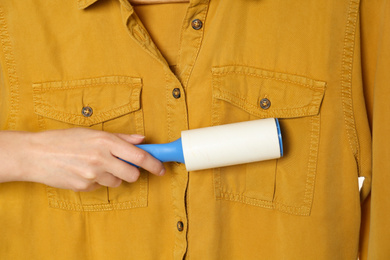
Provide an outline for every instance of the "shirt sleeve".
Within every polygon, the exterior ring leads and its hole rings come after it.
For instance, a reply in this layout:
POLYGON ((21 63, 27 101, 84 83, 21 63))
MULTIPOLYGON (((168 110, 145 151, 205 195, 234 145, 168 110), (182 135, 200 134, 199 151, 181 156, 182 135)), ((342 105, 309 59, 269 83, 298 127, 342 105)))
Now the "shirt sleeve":
POLYGON ((363 203, 362 208, 362 221, 360 255, 360 259, 390 259, 390 249, 389 245, 390 237, 390 127, 390 0, 374 0, 372 1, 362 1, 361 6, 361 17, 360 28, 361 32, 362 60, 363 81, 368 115, 371 128, 372 138, 372 170, 371 193, 363 203))

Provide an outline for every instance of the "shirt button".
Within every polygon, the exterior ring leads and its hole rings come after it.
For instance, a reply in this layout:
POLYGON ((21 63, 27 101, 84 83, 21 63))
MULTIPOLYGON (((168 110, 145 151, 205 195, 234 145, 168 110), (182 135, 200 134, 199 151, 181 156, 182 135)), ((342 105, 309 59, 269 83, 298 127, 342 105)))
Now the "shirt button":
POLYGON ((203 24, 201 20, 197 19, 196 19, 192 21, 191 25, 193 29, 198 30, 202 28, 203 24))
POLYGON ((184 225, 182 221, 178 221, 177 224, 177 228, 179 232, 182 232, 184 229, 184 225))
POLYGON ((176 99, 180 98, 181 96, 181 92, 179 88, 174 88, 172 92, 173 97, 176 99))
POLYGON ((265 98, 261 99, 260 103, 260 107, 265 110, 269 108, 271 105, 271 103, 269 99, 265 98))
POLYGON ((92 116, 93 112, 93 109, 91 107, 87 106, 85 106, 84 108, 83 106, 81 113, 82 111, 82 115, 85 117, 89 117, 92 116))

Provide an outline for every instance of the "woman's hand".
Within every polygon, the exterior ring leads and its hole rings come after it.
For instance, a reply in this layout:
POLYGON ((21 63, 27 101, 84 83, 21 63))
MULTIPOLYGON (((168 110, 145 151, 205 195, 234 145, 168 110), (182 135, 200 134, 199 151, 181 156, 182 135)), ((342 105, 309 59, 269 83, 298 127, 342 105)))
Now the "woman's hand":
POLYGON ((139 166, 156 175, 163 175, 165 171, 163 164, 146 152, 133 145, 142 143, 144 136, 135 135, 113 134, 101 131, 79 128, 62 130, 54 130, 36 133, 24 132, 0 131, 0 182, 19 181, 26 181, 42 183, 49 186, 77 191, 91 191, 101 186, 118 187, 122 181, 135 182, 140 174, 139 169, 122 161, 118 157, 139 166))

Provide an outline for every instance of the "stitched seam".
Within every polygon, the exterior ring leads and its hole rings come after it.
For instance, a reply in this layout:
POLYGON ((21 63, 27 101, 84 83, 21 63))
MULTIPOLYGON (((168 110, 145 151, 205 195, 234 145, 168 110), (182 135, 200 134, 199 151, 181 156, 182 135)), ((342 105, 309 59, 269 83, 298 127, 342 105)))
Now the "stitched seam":
POLYGON ((288 205, 278 202, 273 202, 249 197, 239 194, 228 192, 221 192, 221 196, 216 199, 230 201, 242 203, 253 206, 256 206, 264 208, 277 210, 281 212, 287 213, 293 215, 299 215, 306 216, 310 215, 310 207, 306 206, 307 205, 299 206, 294 206, 288 205))
POLYGON ((57 81, 39 82, 35 83, 44 85, 49 84, 49 85, 53 84, 64 85, 75 85, 77 84, 82 85, 86 85, 100 83, 100 84, 109 83, 117 83, 138 84, 142 84, 141 82, 141 78, 135 77, 117 75, 114 75, 110 76, 97 77, 89 78, 71 80, 57 81))
POLYGON ((2 51, 4 55, 5 63, 8 76, 9 85, 10 93, 10 110, 8 119, 7 124, 7 129, 16 129, 16 119, 18 112, 19 97, 18 93, 19 87, 19 83, 16 71, 16 64, 12 50, 11 42, 6 21, 4 12, 2 7, 0 7, 0 40, 2 47, 2 51))
POLYGON ((134 89, 133 93, 132 93, 131 97, 132 103, 131 101, 132 107, 136 107, 140 110, 136 111, 134 111, 134 115, 136 124, 136 132, 139 134, 144 135, 145 130, 144 129, 143 110, 141 107, 142 92, 142 88, 138 88, 140 89, 134 89))
POLYGON ((319 145, 320 123, 320 115, 311 118, 311 127, 309 155, 307 170, 307 176, 305 190, 305 194, 303 203, 307 208, 311 209, 311 205, 313 200, 314 192, 315 179, 317 167, 318 153, 319 145))
MULTIPOLYGON (((81 84, 77 86, 63 86, 59 87, 54 85, 49 84, 46 86, 45 86, 38 84, 33 84, 34 89, 39 87, 41 92, 54 92, 64 90, 81 89, 89 87, 97 87, 107 85, 113 85, 117 86, 121 84, 115 83, 97 83, 95 84, 81 84)), ((132 86, 129 84, 125 84, 130 86, 132 86)))
MULTIPOLYGON (((227 65, 219 66, 214 66, 212 69, 212 73, 215 75, 222 75, 227 73, 228 72, 241 72, 245 74, 247 70, 252 70, 259 73, 252 73, 257 75, 266 74, 272 74, 283 75, 283 76, 296 78, 302 80, 308 80, 313 81, 313 85, 317 84, 320 85, 325 82, 320 80, 297 74, 294 73, 277 71, 269 70, 251 66, 240 64, 225 64, 227 65)), ((278 77, 273 76, 275 77, 270 77, 273 78, 280 78, 278 77)), ((295 81, 298 82, 300 81, 295 81)))
POLYGON ((116 86, 121 85, 129 87, 133 87, 135 88, 140 87, 140 84, 124 83, 119 82, 103 83, 81 83, 83 82, 77 83, 73 83, 69 86, 68 87, 68 83, 62 82, 48 82, 46 83, 35 83, 33 84, 33 88, 40 92, 54 92, 63 90, 80 89, 86 88, 89 87, 96 87, 108 85, 114 85, 116 86))
POLYGON ((39 129, 43 130, 41 131, 47 130, 47 128, 45 122, 44 117, 40 116, 41 115, 36 114, 38 122, 39 129))
POLYGON ((272 79, 289 82, 307 87, 314 87, 323 88, 326 82, 319 80, 300 75, 290 73, 273 71, 258 68, 244 65, 237 64, 235 65, 227 65, 220 67, 212 67, 212 75, 221 77, 223 76, 232 74, 247 75, 255 77, 259 77, 267 79, 272 79))
MULTIPOLYGON (((290 83, 297 85, 298 85, 312 89, 316 90, 317 89, 322 89, 322 87, 317 87, 312 84, 305 84, 298 82, 290 80, 282 79, 275 77, 270 77, 264 76, 257 74, 252 73, 240 72, 235 71, 233 72, 226 72, 222 74, 218 74, 221 75, 223 75, 236 74, 250 76, 258 78, 269 79, 275 80, 283 82, 290 83)), ((314 81, 317 83, 322 83, 324 82, 314 81)), ((282 74, 287 76, 289 74, 282 74)))
MULTIPOLYGON (((213 171, 214 190, 215 196, 218 199, 222 199, 222 192, 221 177, 220 168, 215 168, 213 171)), ((215 98, 212 98, 212 123, 213 126, 220 125, 220 120, 218 104, 215 98)), ((220 82, 219 78, 213 77, 212 80, 212 84, 216 86, 220 84, 220 82)), ((212 97, 216 94, 213 93, 216 91, 216 88, 212 88, 212 97)))
POLYGON ((121 203, 94 204, 88 205, 73 203, 61 200, 57 200, 50 196, 54 196, 52 194, 48 197, 49 205, 53 208, 57 208, 65 210, 80 211, 110 211, 116 209, 129 209, 133 208, 146 207, 147 205, 147 201, 143 199, 130 201, 121 203))
MULTIPOLYGON (((46 130, 46 126, 45 121, 43 117, 37 113, 37 108, 42 101, 41 100, 41 96, 39 95, 35 98, 33 99, 34 111, 36 114, 38 121, 38 126, 39 126, 41 130, 46 130)), ((36 90, 36 89, 33 88, 33 95, 35 94, 36 90)))
MULTIPOLYGON (((138 181, 139 182, 138 184, 139 188, 138 197, 139 199, 133 201, 139 201, 144 203, 145 207, 147 206, 148 202, 148 183, 149 177, 147 172, 143 172, 145 173, 141 175, 138 181)), ((127 207, 132 206, 131 202, 124 202, 122 203, 115 203, 115 205, 126 205, 127 207)))
POLYGON ((245 196, 245 195, 238 194, 230 192, 221 192, 221 199, 239 202, 251 205, 264 207, 266 208, 273 209, 274 207, 273 203, 270 201, 262 200, 245 196))
POLYGON ((349 8, 345 33, 343 54, 341 72, 341 90, 342 104, 344 117, 344 121, 349 142, 351 150, 358 164, 360 165, 359 156, 359 149, 356 130, 353 110, 352 95, 352 80, 353 58, 355 37, 355 33, 359 8, 359 1, 351 0, 349 8))
POLYGON ((281 212, 287 213, 293 215, 307 216, 310 215, 310 208, 307 208, 303 206, 299 207, 295 207, 282 204, 276 203, 275 204, 275 209, 276 209, 281 212))
POLYGON ((147 207, 147 197, 138 197, 138 199, 129 200, 129 201, 111 203, 107 202, 108 203, 90 204, 76 203, 68 201, 62 199, 58 199, 56 188, 50 187, 48 186, 46 187, 49 206, 56 208, 67 210, 80 211, 107 211, 117 209, 126 209, 142 207, 147 207))

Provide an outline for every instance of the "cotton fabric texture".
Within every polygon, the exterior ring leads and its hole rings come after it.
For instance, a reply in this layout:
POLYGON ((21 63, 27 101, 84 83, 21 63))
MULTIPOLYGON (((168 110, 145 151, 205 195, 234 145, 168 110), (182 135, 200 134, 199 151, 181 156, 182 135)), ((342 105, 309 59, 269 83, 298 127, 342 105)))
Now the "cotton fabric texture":
POLYGON ((284 142, 284 157, 277 160, 186 173, 185 166, 177 163, 167 163, 165 177, 155 177, 144 170, 136 183, 124 183, 118 188, 101 188, 92 192, 75 192, 24 182, 0 184, 0 259, 324 259, 340 260, 355 259, 390 259, 389 139, 390 125, 389 120, 390 0, 318 0, 314 1, 272 0, 192 0, 187 4, 133 8, 126 0, 10 1, 1 0, 0 5, 0 62, 2 67, 0 93, 0 130, 38 131, 79 127, 146 136, 145 143, 164 143, 176 140, 184 130, 271 117, 279 118, 284 142), (266 98, 271 104, 265 110, 260 104, 266 98), (358 177, 366 177, 359 192, 358 177))

